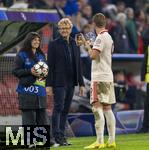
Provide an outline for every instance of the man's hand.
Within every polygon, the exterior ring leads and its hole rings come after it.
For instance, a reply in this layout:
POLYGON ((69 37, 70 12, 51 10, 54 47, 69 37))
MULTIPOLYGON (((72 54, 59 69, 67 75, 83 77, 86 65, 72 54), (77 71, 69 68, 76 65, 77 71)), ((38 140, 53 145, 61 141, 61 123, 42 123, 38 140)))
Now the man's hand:
POLYGON ((79 89, 79 96, 83 96, 84 94, 84 86, 80 86, 79 89))
POLYGON ((92 48, 91 42, 87 40, 87 41, 84 42, 84 46, 87 52, 88 51, 89 52, 92 48))
POLYGON ((48 96, 53 96, 53 88, 51 87, 46 87, 46 92, 48 96))

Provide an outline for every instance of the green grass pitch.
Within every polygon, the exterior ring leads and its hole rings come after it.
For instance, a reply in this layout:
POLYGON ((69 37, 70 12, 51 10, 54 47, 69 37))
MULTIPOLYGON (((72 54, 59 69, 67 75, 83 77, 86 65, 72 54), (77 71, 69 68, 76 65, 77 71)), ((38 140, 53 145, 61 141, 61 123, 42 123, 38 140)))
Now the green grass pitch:
MULTIPOLYGON (((116 142, 117 146, 116 150, 149 150, 149 133, 145 134, 130 134, 120 135, 116 135, 116 142)), ((70 146, 63 146, 55 148, 50 148, 50 150, 83 150, 85 146, 89 145, 90 144, 95 141, 96 137, 79 137, 81 138, 75 137, 77 138, 71 138, 67 140, 73 144, 70 146)), ((105 148, 102 150, 110 150, 110 148, 105 148)), ((105 141, 107 140, 107 136, 106 135, 105 141)))

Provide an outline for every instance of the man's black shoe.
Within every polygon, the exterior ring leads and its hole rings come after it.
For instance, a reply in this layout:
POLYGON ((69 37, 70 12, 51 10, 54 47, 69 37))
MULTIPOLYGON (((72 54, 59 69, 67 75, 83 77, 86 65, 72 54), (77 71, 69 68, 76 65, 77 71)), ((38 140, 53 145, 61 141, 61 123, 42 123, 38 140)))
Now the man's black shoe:
POLYGON ((70 143, 65 139, 67 138, 62 137, 60 138, 55 139, 56 143, 60 144, 60 146, 68 146, 72 144, 70 143))
POLYGON ((62 138, 64 144, 67 146, 72 145, 71 143, 67 141, 65 137, 62 138))
POLYGON ((50 141, 50 147, 57 147, 61 144, 56 143, 52 138, 50 141))
POLYGON ((57 143, 61 146, 64 146, 65 144, 62 139, 63 138, 57 138, 55 139, 56 143, 57 143))
POLYGON ((138 133, 149 133, 149 129, 147 128, 142 128, 138 131, 136 132, 138 133))

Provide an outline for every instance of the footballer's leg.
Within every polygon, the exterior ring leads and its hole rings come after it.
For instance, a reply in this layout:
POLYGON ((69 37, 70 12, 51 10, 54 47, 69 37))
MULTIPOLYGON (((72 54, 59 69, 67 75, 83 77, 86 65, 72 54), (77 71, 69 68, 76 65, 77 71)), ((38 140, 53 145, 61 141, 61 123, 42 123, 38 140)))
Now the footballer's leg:
POLYGON ((116 148, 115 137, 115 129, 116 123, 114 114, 111 108, 111 105, 104 105, 103 107, 104 113, 106 120, 108 132, 109 137, 108 141, 106 145, 106 147, 116 148))
POLYGON ((105 147, 104 142, 104 129, 105 121, 103 111, 102 105, 98 102, 100 104, 93 104, 93 108, 92 109, 94 114, 95 120, 95 125, 97 140, 95 142, 88 146, 84 147, 86 149, 92 149, 96 148, 100 149, 105 147))

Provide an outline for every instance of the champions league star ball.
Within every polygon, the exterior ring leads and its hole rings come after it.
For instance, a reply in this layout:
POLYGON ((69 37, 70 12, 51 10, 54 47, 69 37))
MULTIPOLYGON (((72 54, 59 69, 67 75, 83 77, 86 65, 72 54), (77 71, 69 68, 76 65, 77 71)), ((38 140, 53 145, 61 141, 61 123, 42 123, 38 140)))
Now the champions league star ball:
POLYGON ((34 68, 37 74, 38 74, 42 77, 44 78, 47 77, 48 73, 48 65, 44 62, 40 61, 34 65, 34 68))

